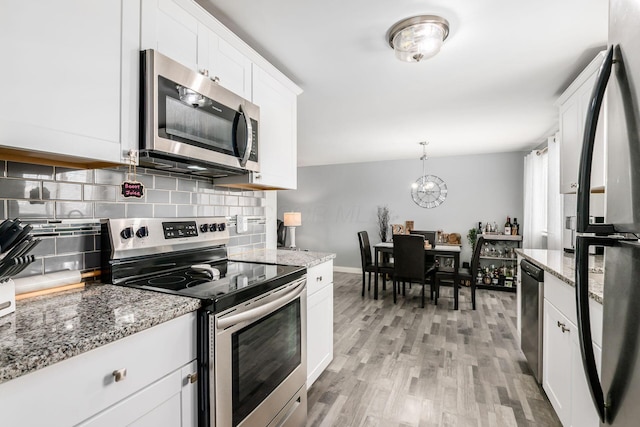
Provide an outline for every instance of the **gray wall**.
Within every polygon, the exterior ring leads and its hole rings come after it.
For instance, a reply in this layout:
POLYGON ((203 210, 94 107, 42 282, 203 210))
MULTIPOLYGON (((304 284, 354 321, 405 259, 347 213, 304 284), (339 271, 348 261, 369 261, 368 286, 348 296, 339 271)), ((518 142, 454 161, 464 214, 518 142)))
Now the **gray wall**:
POLYGON ((128 168, 85 170, 0 161, 0 219, 17 218, 34 224, 34 233, 43 240, 32 252, 38 259, 17 277, 36 275, 69 269, 76 270, 92 270, 100 267, 100 227, 95 225, 100 218, 234 216, 238 214, 255 217, 258 221, 249 223, 249 231, 238 236, 233 225, 229 227, 230 239, 227 249, 230 255, 248 250, 265 248, 266 244, 265 209, 265 191, 246 191, 215 187, 210 179, 198 178, 149 169, 138 168, 137 180, 145 184, 144 196, 140 198, 123 198, 120 185, 127 175, 128 168))
POLYGON ((298 190, 278 191, 278 218, 283 219, 283 211, 302 211, 302 226, 296 230, 296 244, 298 248, 337 253, 335 265, 341 267, 361 267, 356 232, 367 229, 372 244, 379 241, 376 214, 377 206, 386 205, 390 210, 392 223, 403 223, 407 220, 413 220, 415 229, 430 230, 442 230, 446 233, 457 232, 462 235, 463 247, 462 260, 470 260, 471 252, 466 237, 468 230, 477 226, 478 221, 496 221, 499 227, 503 227, 507 216, 517 217, 519 223, 523 224, 523 152, 434 158, 426 160, 426 173, 439 176, 446 182, 449 192, 446 201, 437 208, 429 209, 421 208, 412 201, 410 194, 410 185, 423 174, 420 159, 306 167, 298 168, 298 190))

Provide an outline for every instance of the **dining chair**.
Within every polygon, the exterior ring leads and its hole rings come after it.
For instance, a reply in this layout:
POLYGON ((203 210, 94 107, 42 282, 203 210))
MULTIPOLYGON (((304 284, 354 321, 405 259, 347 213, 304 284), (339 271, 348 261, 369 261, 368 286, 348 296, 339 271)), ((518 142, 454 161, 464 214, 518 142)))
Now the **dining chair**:
POLYGON ((436 231, 413 230, 412 230, 411 229, 410 234, 422 235, 425 239, 429 241, 431 245, 435 246, 436 242, 435 240, 436 238, 436 231))
POLYGON ((386 274, 393 274, 394 268, 394 263, 385 262, 379 263, 377 269, 374 262, 373 263, 372 253, 367 231, 358 231, 358 237, 361 257, 362 273, 362 295, 364 298, 365 292, 365 276, 368 272, 368 289, 370 292, 371 286, 371 273, 382 274, 383 278, 383 289, 386 289, 386 274))
POLYGON ((427 265, 425 257, 425 251, 424 247, 425 241, 424 236, 415 234, 416 235, 395 235, 393 241, 394 274, 393 275, 393 287, 394 303, 396 303, 400 281, 403 285, 403 295, 405 282, 413 283, 417 283, 422 285, 421 299, 422 307, 425 307, 425 289, 427 281, 432 282, 431 278, 434 268, 427 265))
POLYGON ((458 283, 453 283, 454 269, 446 267, 439 267, 435 275, 435 298, 434 302, 437 306, 441 282, 447 281, 452 283, 454 294, 454 300, 458 302, 459 296, 459 291, 460 283, 464 283, 466 280, 470 282, 472 309, 476 311, 476 278, 474 274, 478 267, 480 252, 483 240, 481 236, 477 241, 472 258, 470 268, 466 267, 458 267, 458 283))
MULTIPOLYGON (((437 232, 435 231, 415 230, 411 230, 410 233, 411 234, 421 235, 424 236, 426 242, 428 240, 431 245, 434 246, 436 245, 436 238, 437 232)), ((428 267, 434 266, 436 262, 435 256, 425 251, 425 261, 428 267)))
POLYGON ((277 219, 277 247, 284 247, 286 244, 286 228, 283 221, 279 219, 277 219))

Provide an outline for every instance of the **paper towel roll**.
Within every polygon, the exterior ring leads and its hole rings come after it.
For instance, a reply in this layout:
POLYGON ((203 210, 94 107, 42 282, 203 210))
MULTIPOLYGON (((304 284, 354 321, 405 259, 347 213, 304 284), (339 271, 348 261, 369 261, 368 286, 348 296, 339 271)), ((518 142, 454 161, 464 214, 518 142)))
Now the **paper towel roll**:
POLYGON ((31 276, 17 279, 13 279, 15 286, 15 291, 16 295, 37 291, 81 282, 81 272, 78 270, 67 270, 40 275, 31 276))

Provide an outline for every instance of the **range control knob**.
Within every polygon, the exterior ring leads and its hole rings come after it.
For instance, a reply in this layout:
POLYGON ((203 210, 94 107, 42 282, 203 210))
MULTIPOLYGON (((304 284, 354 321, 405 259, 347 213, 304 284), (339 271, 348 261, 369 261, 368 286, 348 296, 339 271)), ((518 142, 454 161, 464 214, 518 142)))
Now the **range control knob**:
POLYGON ((128 228, 124 228, 120 233, 121 237, 126 240, 132 238, 134 234, 133 227, 126 227, 128 228))
POLYGON ((226 224, 224 223, 219 223, 217 226, 217 230, 220 231, 224 231, 226 228, 226 224))
POLYGON ((136 236, 139 238, 143 238, 148 236, 149 234, 148 227, 146 226, 141 226, 136 232, 136 236))
POLYGON ((207 224, 200 224, 199 228, 200 232, 204 233, 208 232, 208 228, 209 229, 207 224))
POLYGON ((217 224, 213 223, 209 225, 209 231, 214 232, 217 230, 217 224))

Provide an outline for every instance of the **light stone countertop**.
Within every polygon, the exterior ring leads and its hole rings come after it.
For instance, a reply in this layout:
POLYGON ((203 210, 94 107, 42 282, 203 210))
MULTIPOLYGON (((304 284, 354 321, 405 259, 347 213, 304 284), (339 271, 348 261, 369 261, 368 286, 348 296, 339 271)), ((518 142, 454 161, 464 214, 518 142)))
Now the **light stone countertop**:
POLYGON ((297 250, 275 249, 260 249, 228 256, 230 260, 235 261, 256 262, 260 263, 277 264, 297 266, 301 266, 309 268, 335 258, 337 254, 331 253, 297 250))
MULTIPOLYGON (((521 249, 516 249, 516 253, 520 255, 529 261, 539 266, 549 273, 570 285, 575 287, 575 278, 574 255, 565 253, 564 251, 556 250, 530 249, 521 249)), ((589 273, 589 297, 602 304, 603 302, 603 292, 604 278, 603 267, 604 263, 603 256, 599 255, 589 257, 589 268, 594 271, 589 273)))
POLYGON ((17 301, 15 312, 0 318, 0 383, 4 382, 91 350, 196 310, 200 307, 200 300, 155 292, 105 284, 88 284, 84 289, 69 291, 17 301))

